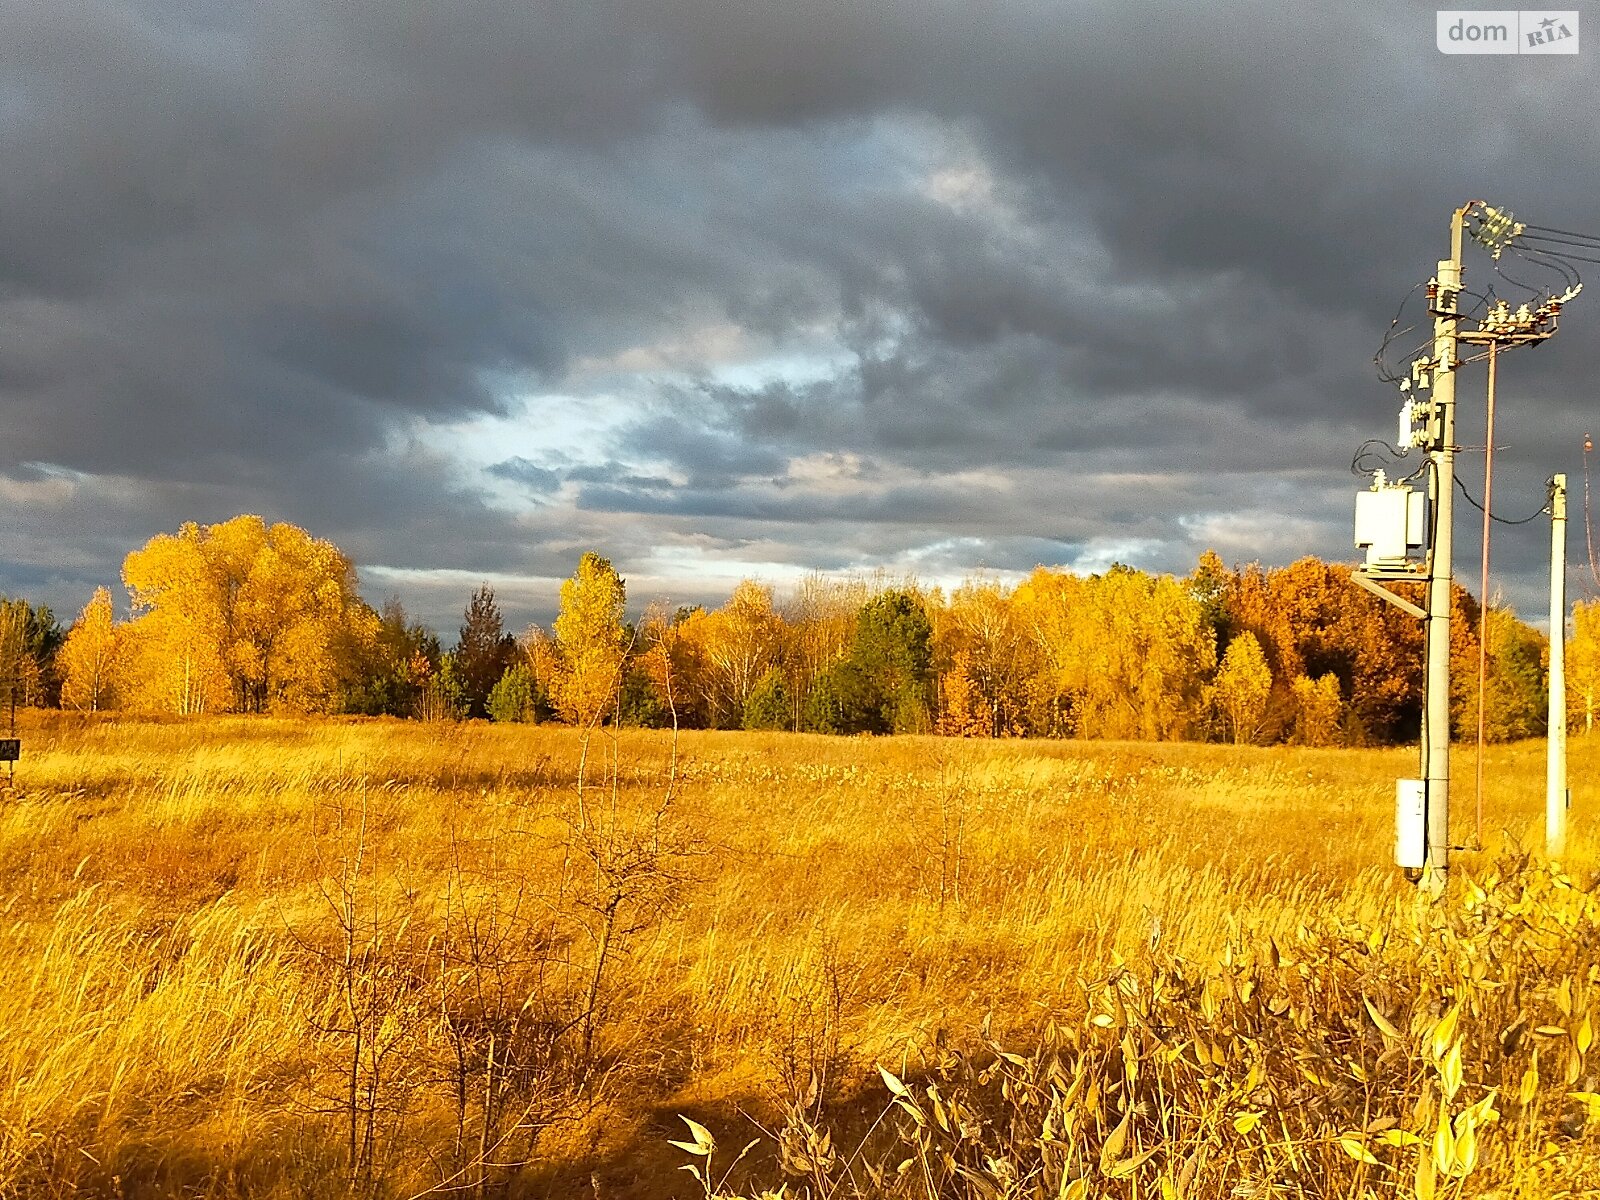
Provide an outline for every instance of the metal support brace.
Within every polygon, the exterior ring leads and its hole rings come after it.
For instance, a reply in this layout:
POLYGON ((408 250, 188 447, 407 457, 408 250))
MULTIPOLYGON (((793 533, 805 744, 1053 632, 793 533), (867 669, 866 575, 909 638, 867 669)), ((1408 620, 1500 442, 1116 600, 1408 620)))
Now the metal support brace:
MULTIPOLYGON (((1370 576, 1357 569, 1351 575, 1352 580, 1359 586, 1386 601, 1392 603, 1415 618, 1426 620, 1429 615, 1424 609, 1393 592, 1381 586, 1370 576)), ((1417 582, 1425 582, 1424 577, 1416 577, 1417 582)), ((1401 578, 1398 576, 1384 576, 1383 578, 1401 578)))

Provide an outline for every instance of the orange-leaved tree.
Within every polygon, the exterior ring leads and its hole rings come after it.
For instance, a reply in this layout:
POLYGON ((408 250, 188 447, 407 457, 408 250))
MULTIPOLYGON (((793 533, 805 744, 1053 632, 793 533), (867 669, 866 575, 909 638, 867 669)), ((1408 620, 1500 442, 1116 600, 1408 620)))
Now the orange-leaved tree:
POLYGON ((940 678, 940 713, 935 730, 942 735, 956 737, 992 737, 992 724, 978 686, 974 680, 970 655, 966 650, 956 651, 951 665, 940 678))

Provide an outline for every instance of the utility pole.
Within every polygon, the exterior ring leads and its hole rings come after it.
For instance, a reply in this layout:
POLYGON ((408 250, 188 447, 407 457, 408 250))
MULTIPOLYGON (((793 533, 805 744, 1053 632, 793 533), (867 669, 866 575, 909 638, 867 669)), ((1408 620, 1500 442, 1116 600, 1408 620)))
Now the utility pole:
MULTIPOLYGON (((1382 469, 1374 470, 1372 490, 1357 494, 1354 544, 1366 550, 1366 562, 1351 573, 1351 581, 1426 623, 1425 687, 1417 778, 1396 781, 1396 863, 1435 895, 1444 889, 1450 861, 1450 650, 1456 434, 1456 374, 1463 362, 1457 355, 1460 343, 1487 346, 1490 371, 1487 455, 1493 450, 1495 356, 1500 348, 1540 343, 1555 334, 1562 306, 1582 289, 1575 272, 1561 265, 1562 245, 1573 236, 1516 223, 1508 212, 1474 200, 1454 211, 1450 223, 1450 258, 1438 261, 1436 275, 1427 285, 1428 309, 1435 322, 1428 352, 1411 363, 1410 378, 1396 381, 1407 398, 1400 411, 1398 453, 1422 447, 1428 457, 1423 470, 1391 483, 1382 469), (1479 299, 1489 307, 1472 328, 1461 329, 1462 246, 1469 219, 1475 222, 1470 235, 1495 258, 1526 235, 1530 242, 1555 241, 1556 249, 1533 248, 1534 259, 1562 274, 1566 289, 1514 309, 1504 300, 1479 299), (1425 608, 1383 583, 1425 584, 1425 608), (1425 472, 1427 507, 1409 482, 1425 472)), ((1484 575, 1487 580, 1492 467, 1486 457, 1484 575)), ((1561 766, 1562 822, 1565 814, 1565 767, 1561 766)), ((1600 237, 1590 247, 1600 251, 1600 237)))
POLYGON ((1448 871, 1450 847, 1450 783, 1449 668, 1453 535, 1453 509, 1455 452, 1455 390, 1464 222, 1472 204, 1454 210, 1450 225, 1450 258, 1439 261, 1436 279, 1429 288, 1430 308, 1435 316, 1432 395, 1439 424, 1439 437, 1428 453, 1431 465, 1429 490, 1434 516, 1427 598, 1425 699, 1420 750, 1422 778, 1426 781, 1426 875, 1432 872, 1434 885, 1442 887, 1448 871))
POLYGON ((1547 734, 1547 781, 1546 842, 1547 856, 1554 861, 1564 856, 1569 800, 1566 764, 1567 718, 1564 674, 1566 542, 1566 500, 1567 484, 1565 474, 1555 474, 1550 481, 1551 545, 1550 652, 1547 734))

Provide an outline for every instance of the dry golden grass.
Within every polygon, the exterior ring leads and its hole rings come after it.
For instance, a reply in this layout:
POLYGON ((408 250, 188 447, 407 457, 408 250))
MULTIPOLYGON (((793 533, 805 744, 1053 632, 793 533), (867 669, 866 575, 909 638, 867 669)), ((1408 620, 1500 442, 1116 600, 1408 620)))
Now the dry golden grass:
MULTIPOLYGON (((1411 1132, 1476 1123, 1473 1170, 1439 1150, 1438 1197, 1584 1195, 1596 1159, 1581 1094, 1593 1088, 1580 1031, 1600 976, 1586 792, 1600 743, 1573 741, 1574 846, 1562 876, 1505 855, 1542 838, 1543 744, 1494 748, 1486 829, 1495 854, 1463 854, 1450 895, 1423 907, 1388 861, 1394 777, 1411 772, 1411 752, 691 733, 658 733, 582 736, 573 729, 245 719, 142 723, 35 714, 26 726, 17 793, 1 806, 0 1195, 412 1196, 440 1186, 488 1195, 698 1195, 679 1149, 687 1113, 734 1147, 761 1141, 723 1186, 741 1192, 777 1187, 787 1162, 792 1194, 1167 1196, 1405 1196, 1423 1189, 1411 1132), (1464 1080, 1453 1099, 1437 1022, 1459 1001, 1464 1080), (916 1087, 896 1101, 879 1064, 916 1087), (1542 1072, 1521 1095, 1535 1044, 1542 1072), (1391 1039, 1363 1002, 1393 1019, 1391 1039)), ((1470 829, 1470 783, 1457 791, 1461 832, 1470 829)))

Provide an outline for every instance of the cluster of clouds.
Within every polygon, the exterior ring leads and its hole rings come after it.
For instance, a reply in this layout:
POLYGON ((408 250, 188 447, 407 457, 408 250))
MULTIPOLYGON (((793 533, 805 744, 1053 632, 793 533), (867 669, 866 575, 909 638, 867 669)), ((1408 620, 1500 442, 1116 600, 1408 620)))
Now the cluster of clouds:
MULTIPOLYGON (((74 611, 152 532, 249 511, 302 524, 353 555, 371 600, 392 592, 447 633, 478 580, 494 582, 513 623, 549 617, 559 581, 591 546, 616 560, 636 601, 718 602, 743 574, 782 584, 812 569, 912 571, 934 581, 1055 563, 1093 571, 1115 561, 1182 573, 1208 545, 1230 559, 1283 563, 1305 553, 1348 558, 1354 444, 1392 431, 1398 395, 1376 379, 1370 359, 1397 303, 1442 253, 1449 210, 1480 195, 1554 226, 1596 230, 1590 125, 1560 116, 1594 107, 1596 59, 1440 56, 1430 8, 1047 4, 1039 0, 544 0, 290 2, 221 8, 194 0, 18 0, 0 63, 0 586, 74 611)), ((1533 511, 1551 470, 1580 471, 1595 363, 1586 296, 1568 311, 1569 333, 1504 365, 1496 507, 1533 511)), ((1544 541, 1519 530, 1495 542, 1504 591, 1535 611, 1544 541)), ((1483 441, 1467 382, 1463 441, 1483 441)))

